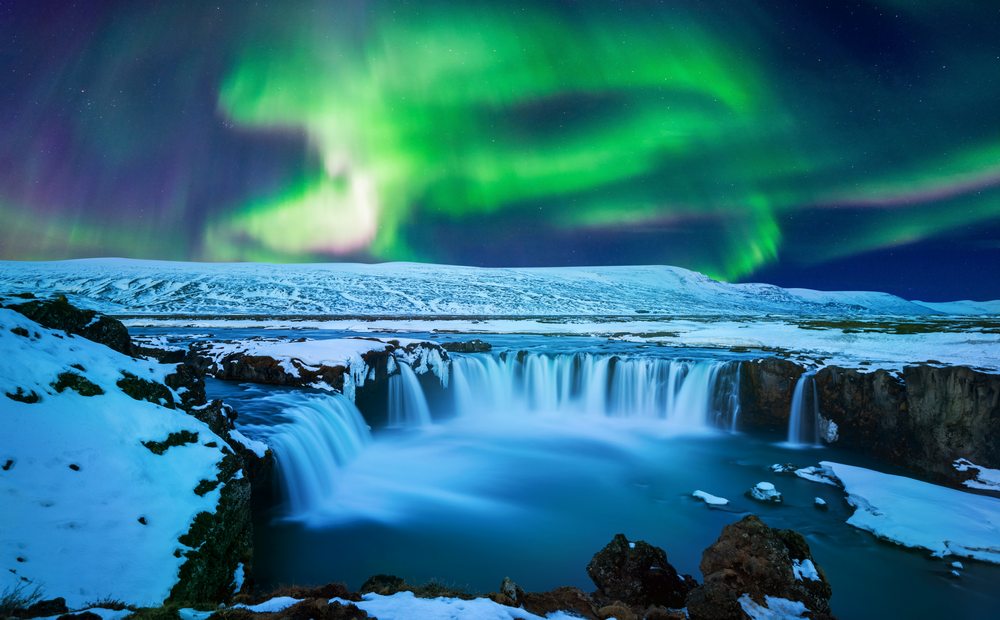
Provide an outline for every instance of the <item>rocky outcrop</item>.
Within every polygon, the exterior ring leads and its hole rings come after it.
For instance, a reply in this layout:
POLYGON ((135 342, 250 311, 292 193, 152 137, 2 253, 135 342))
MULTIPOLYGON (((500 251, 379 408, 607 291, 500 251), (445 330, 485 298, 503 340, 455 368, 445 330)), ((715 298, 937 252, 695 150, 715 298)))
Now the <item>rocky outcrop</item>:
POLYGON ((669 564, 665 551, 642 541, 631 542, 622 534, 617 534, 610 543, 595 555, 587 567, 588 575, 598 588, 595 597, 607 604, 620 602, 630 607, 644 608, 650 605, 661 605, 678 608, 683 607, 686 594, 696 585, 692 577, 679 575, 675 568, 669 564))
POLYGON ((1000 469, 1000 375, 979 372, 965 367, 936 368, 922 365, 905 367, 903 372, 908 404, 908 417, 911 446, 907 461, 935 474, 961 479, 965 476, 951 465, 957 458, 965 458, 981 466, 1000 469))
POLYGON ((493 346, 489 343, 476 338, 468 341, 446 342, 441 344, 442 348, 449 352, 468 353, 482 353, 491 351, 493 346))
POLYGON ((787 429, 792 398, 796 382, 805 371, 804 368, 790 361, 778 358, 766 358, 743 362, 740 367, 740 385, 741 403, 738 426, 742 429, 782 432, 787 429))
POLYGON ((132 355, 132 342, 127 330, 120 321, 91 310, 82 310, 70 304, 64 296, 58 295, 50 299, 36 299, 26 302, 9 304, 3 307, 16 311, 41 325, 50 329, 62 330, 67 333, 84 337, 89 340, 103 344, 121 353, 132 355))
POLYGON ((985 467, 1000 468, 1000 436, 994 430, 1000 426, 1000 375, 980 372, 966 367, 906 366, 899 377, 880 369, 870 373, 835 367, 824 368, 816 374, 821 414, 838 425, 838 445, 860 451, 906 467, 942 482, 960 482, 964 476, 951 465, 957 458, 967 458, 985 467))
MULTIPOLYGON (((957 471, 952 464, 956 459, 966 458, 984 467, 1000 468, 1000 435, 993 430, 1000 427, 1000 375, 982 372, 959 366, 913 365, 895 373, 880 369, 873 371, 827 366, 814 373, 819 404, 821 436, 839 446, 861 452, 907 468, 941 482, 959 483, 971 473, 957 471)), ((740 429, 785 433, 796 382, 806 369, 784 359, 767 358, 742 363, 740 429)))
POLYGON ((754 515, 750 515, 737 522, 725 527, 718 540, 703 553, 700 566, 705 582, 691 591, 686 600, 687 611, 691 620, 726 620, 750 617, 740 599, 746 595, 757 605, 768 607, 767 597, 775 597, 804 604, 813 619, 831 618, 829 602, 832 591, 820 567, 814 562, 808 545, 803 537, 795 531, 770 528, 754 515))

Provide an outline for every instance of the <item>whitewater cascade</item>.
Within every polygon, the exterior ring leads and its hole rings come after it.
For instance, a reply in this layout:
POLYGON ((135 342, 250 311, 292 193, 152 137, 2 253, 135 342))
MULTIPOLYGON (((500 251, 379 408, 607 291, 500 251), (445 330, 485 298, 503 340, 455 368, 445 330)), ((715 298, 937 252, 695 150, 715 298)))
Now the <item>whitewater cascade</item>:
POLYGON ((306 395, 290 393, 266 397, 282 406, 281 422, 273 426, 256 426, 255 429, 275 453, 277 475, 291 515, 304 515, 333 494, 336 480, 335 472, 358 455, 371 439, 370 431, 359 410, 349 399, 339 394, 306 395))
POLYGON ((818 397, 814 375, 814 372, 806 372, 801 375, 794 388, 789 418, 787 443, 794 446, 803 446, 820 445, 819 434, 820 426, 819 421, 820 417, 818 403, 818 397))
POLYGON ((451 374, 454 412, 459 416, 514 416, 548 414, 565 414, 631 418, 660 419, 680 429, 699 429, 712 426, 734 429, 739 409, 738 362, 711 360, 683 360, 582 353, 552 355, 522 352, 517 354, 453 356, 451 374))
POLYGON ((421 426, 431 423, 431 413, 425 395, 415 372, 409 364, 401 362, 397 364, 398 373, 390 376, 388 382, 388 426, 394 428, 421 426))

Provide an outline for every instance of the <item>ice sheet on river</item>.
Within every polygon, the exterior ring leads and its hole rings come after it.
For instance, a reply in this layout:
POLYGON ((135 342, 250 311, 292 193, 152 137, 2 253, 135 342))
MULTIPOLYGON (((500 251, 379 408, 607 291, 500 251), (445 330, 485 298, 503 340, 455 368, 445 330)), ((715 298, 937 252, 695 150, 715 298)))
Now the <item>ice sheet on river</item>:
POLYGON ((847 520, 848 524, 870 532, 881 538, 909 547, 924 548, 939 556, 955 555, 1000 564, 1000 499, 969 493, 900 476, 891 475, 853 466, 830 462, 820 462, 821 467, 827 468, 843 483, 849 503, 856 507, 856 512, 847 520))

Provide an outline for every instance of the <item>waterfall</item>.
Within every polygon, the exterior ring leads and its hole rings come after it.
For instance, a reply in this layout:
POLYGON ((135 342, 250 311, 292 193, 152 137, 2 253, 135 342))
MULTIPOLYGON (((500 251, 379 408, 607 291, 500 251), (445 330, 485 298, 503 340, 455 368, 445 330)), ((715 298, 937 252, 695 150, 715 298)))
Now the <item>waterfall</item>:
POLYGON ((388 426, 395 428, 422 426, 431 423, 431 416, 428 404, 421 385, 413 369, 407 363, 398 363, 398 373, 390 376, 388 383, 388 426))
POLYGON ((787 443, 793 446, 799 446, 820 445, 819 436, 819 416, 818 397, 813 372, 806 372, 801 375, 797 382, 793 392, 789 419, 787 443))
POLYGON ((696 429, 711 426, 732 427, 738 411, 738 362, 711 360, 682 360, 590 354, 567 354, 551 355, 524 352, 514 355, 494 355, 453 356, 451 372, 455 413, 460 416, 510 416, 559 414, 658 419, 682 429, 696 429))
POLYGON ((357 455, 371 439, 370 432, 359 411, 350 400, 339 394, 314 395, 294 394, 283 394, 265 397, 280 406, 279 423, 272 426, 254 425, 250 430, 267 442, 275 454, 277 475, 288 505, 288 511, 293 518, 309 513, 333 494, 336 477, 334 473, 357 455))

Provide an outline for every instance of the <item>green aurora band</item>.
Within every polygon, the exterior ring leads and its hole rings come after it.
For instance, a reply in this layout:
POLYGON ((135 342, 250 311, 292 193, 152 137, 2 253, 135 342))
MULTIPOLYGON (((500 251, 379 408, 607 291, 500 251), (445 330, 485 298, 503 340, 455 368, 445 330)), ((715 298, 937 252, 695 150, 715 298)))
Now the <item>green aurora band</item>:
MULTIPOLYGON (((105 101, 138 70, 119 50, 147 50, 157 58, 182 59, 171 85, 178 97, 209 98, 214 114, 232 140, 295 140, 301 153, 283 164, 240 167, 242 181, 207 208, 194 187, 238 164, 215 171, 211 149, 188 166, 172 166, 171 192, 141 194, 150 215, 132 224, 95 206, 111 189, 62 204, 60 195, 37 196, 0 181, 0 215, 9 225, 0 235, 4 257, 53 258, 112 251, 124 255, 213 260, 303 261, 332 259, 462 261, 440 238, 464 230, 497 255, 523 231, 529 239, 644 238, 641 253, 597 257, 604 262, 655 262, 687 266, 724 280, 739 280, 779 262, 810 265, 941 237, 972 226, 1000 224, 1000 89, 1000 57, 992 21, 980 19, 975 7, 934 2, 865 4, 870 29, 846 40, 825 25, 822 9, 780 2, 713 4, 691 1, 668 4, 368 2, 301 3, 223 4, 217 17, 206 7, 126 8, 98 23, 73 68, 54 79, 56 84, 97 75, 105 101)), ((150 128, 149 135, 109 126, 110 119, 81 113, 74 125, 75 141, 89 146, 116 181, 137 161, 158 165, 154 147, 189 134, 180 120, 150 128)), ((175 151, 187 155, 208 148, 191 136, 175 151)))

